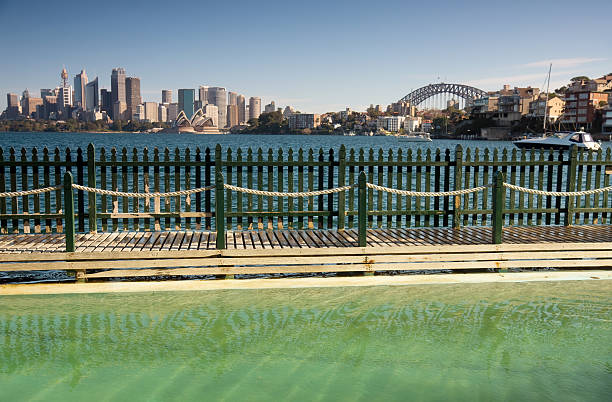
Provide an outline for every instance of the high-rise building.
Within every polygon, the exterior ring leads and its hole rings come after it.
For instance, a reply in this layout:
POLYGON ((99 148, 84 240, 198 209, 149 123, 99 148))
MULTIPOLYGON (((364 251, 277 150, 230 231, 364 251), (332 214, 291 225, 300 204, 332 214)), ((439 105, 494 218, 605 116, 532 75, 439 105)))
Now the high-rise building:
POLYGON ((167 105, 167 120, 168 122, 172 121, 176 121, 179 112, 179 108, 178 103, 171 103, 167 105))
POLYGON ((237 105, 237 103, 238 93, 234 92, 229 92, 228 95, 228 105, 237 105))
POLYGON ((155 102, 144 102, 144 119, 150 122, 155 122, 159 121, 159 117, 158 104, 155 102))
POLYGON ((227 125, 227 92, 225 88, 221 87, 209 87, 208 90, 208 101, 218 107, 218 120, 219 128, 225 128, 227 125))
POLYGON ((218 121, 218 107, 212 104, 207 104, 203 106, 203 111, 205 116, 211 118, 212 122, 215 127, 218 127, 219 122, 218 121))
POLYGON ((41 98, 44 100, 46 96, 55 96, 54 90, 50 89, 42 89, 40 90, 41 98))
POLYGON ((190 120, 194 113, 195 89, 178 89, 178 102, 179 112, 184 110, 185 115, 190 120))
POLYGON ((66 117, 68 116, 69 109, 73 104, 73 97, 72 99, 73 92, 72 87, 68 83, 68 75, 67 71, 64 67, 61 73, 62 80, 61 85, 58 89, 58 95, 57 102, 59 111, 66 117))
POLYGON ((172 103, 172 90, 162 90, 162 102, 160 103, 172 103))
POLYGON ((271 101, 271 103, 266 105, 265 104, 264 112, 267 113, 271 113, 275 111, 276 111, 276 106, 274 101, 271 101))
POLYGON ((209 87, 207 86, 200 86, 198 90, 199 94, 199 100, 201 101, 202 105, 202 107, 207 104, 210 103, 208 99, 208 91, 209 87))
POLYGON ((48 95, 43 98, 43 108, 42 118, 40 115, 39 118, 48 119, 57 119, 58 110, 57 103, 57 96, 53 95, 48 95))
POLYGON ((82 69, 80 74, 77 74, 74 79, 74 102, 75 106, 86 110, 86 86, 88 83, 88 78, 84 69, 82 69))
POLYGON ((113 109, 112 98, 112 92, 106 89, 101 89, 100 94, 101 111, 106 112, 108 116, 112 116, 113 109))
POLYGON ((231 128, 238 125, 238 110, 237 105, 231 105, 231 104, 227 106, 227 127, 231 128))
POLYGON ((37 111, 37 107, 43 104, 42 98, 31 97, 27 89, 22 93, 21 106, 21 112, 24 116, 31 117, 37 111))
POLYGON ((261 113, 261 98, 257 97, 251 97, 249 100, 249 119, 258 118, 260 118, 259 117, 261 113))
POLYGON ((29 116, 28 110, 26 110, 27 108, 27 101, 30 96, 29 93, 28 89, 26 89, 22 92, 22 96, 19 104, 22 115, 29 116))
POLYGON ((145 106, 142 104, 136 105, 135 112, 132 119, 135 120, 140 121, 144 121, 146 120, 145 113, 145 106))
MULTIPOLYGON (((115 102, 121 102, 126 103, 126 95, 125 86, 126 74, 124 68, 116 68, 112 70, 111 79, 111 90, 112 96, 111 100, 113 105, 113 112, 115 109, 115 102)), ((123 115, 118 118, 113 113, 113 119, 119 120, 123 119, 123 115)))
POLYGON ((8 93, 7 96, 7 106, 10 107, 18 107, 19 105, 19 99, 17 94, 12 93, 8 93))
POLYGON ((166 122, 168 121, 167 114, 167 104, 160 104, 158 107, 158 121, 162 122, 166 122))
POLYGON ((242 124, 246 123, 245 104, 245 99, 244 95, 239 94, 237 97, 238 118, 238 124, 242 124))
POLYGON ((127 77, 125 81, 125 89, 126 99, 127 115, 129 119, 132 119, 137 112, 137 108, 142 102, 140 91, 140 79, 135 77, 127 77))
POLYGON ((89 82, 85 87, 84 97, 85 101, 85 105, 84 106, 85 110, 89 111, 93 111, 98 108, 100 104, 99 99, 99 93, 98 76, 93 81, 89 82))
POLYGON ((117 101, 113 103, 113 120, 128 120, 128 119, 126 115, 126 103, 122 101, 117 101))

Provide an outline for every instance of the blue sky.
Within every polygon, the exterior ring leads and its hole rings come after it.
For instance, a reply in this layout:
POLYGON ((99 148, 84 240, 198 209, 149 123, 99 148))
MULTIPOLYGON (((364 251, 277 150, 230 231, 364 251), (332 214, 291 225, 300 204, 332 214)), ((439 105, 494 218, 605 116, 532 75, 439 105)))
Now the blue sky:
POLYGON ((379 3, 368 1, 220 1, 72 1, 28 1, 0 0, 0 24, 2 31, 0 74, 0 110, 6 108, 6 92, 20 93, 26 88, 37 94, 39 89, 58 86, 60 69, 65 65, 72 79, 84 67, 90 79, 99 76, 101 87, 110 87, 110 72, 113 67, 124 67, 128 75, 140 77, 143 99, 160 102, 161 89, 196 88, 200 85, 221 86, 248 96, 260 96, 265 104, 274 99, 279 106, 292 105, 304 112, 322 112, 350 107, 362 111, 369 103, 385 105, 426 84, 439 81, 471 84, 485 90, 497 89, 504 84, 542 86, 551 59, 553 63, 551 87, 558 87, 575 75, 599 76, 612 72, 612 0, 582 1, 453 1, 419 2, 391 0, 379 3))

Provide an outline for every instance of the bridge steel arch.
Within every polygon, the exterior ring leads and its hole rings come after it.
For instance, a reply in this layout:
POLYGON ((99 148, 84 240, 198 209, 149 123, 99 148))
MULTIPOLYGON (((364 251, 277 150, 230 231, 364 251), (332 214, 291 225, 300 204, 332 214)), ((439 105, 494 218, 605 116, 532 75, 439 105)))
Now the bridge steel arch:
POLYGON ((401 99, 400 101, 407 101, 416 106, 432 96, 444 93, 448 93, 456 95, 464 99, 468 102, 471 102, 475 99, 483 97, 487 94, 486 92, 477 88, 461 84, 437 83, 439 84, 432 84, 416 89, 401 99))

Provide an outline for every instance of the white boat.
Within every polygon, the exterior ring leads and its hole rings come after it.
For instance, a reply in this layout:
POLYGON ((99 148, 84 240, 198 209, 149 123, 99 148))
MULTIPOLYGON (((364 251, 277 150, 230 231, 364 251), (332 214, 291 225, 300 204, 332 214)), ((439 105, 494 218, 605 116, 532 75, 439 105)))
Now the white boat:
POLYGON ((412 142, 431 142, 430 134, 426 132, 412 132, 408 134, 399 135, 395 136, 401 141, 412 142))
POLYGON ((569 149, 575 145, 579 148, 586 149, 592 151, 597 151, 601 149, 600 144, 594 140, 590 134, 583 131, 576 131, 574 132, 558 133, 552 136, 514 141, 513 144, 522 149, 553 149, 562 150, 569 149))

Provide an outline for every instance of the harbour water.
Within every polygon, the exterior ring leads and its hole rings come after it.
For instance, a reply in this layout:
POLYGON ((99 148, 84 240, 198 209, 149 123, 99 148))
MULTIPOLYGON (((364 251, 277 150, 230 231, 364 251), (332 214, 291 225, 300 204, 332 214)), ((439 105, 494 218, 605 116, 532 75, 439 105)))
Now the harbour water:
POLYGON ((610 281, 564 282, 309 289, 298 289, 29 296, 0 296, 0 400, 76 401, 89 399, 126 401, 185 400, 412 400, 603 401, 612 394, 612 285, 610 281))
POLYGON ((67 146, 75 150, 78 146, 84 149, 92 142, 97 148, 104 147, 108 149, 114 147, 118 149, 125 147, 129 150, 133 148, 141 149, 145 147, 151 149, 155 147, 162 149, 166 147, 172 150, 177 147, 181 149, 190 148, 194 151, 197 146, 203 149, 207 147, 214 148, 218 143, 225 149, 229 147, 235 149, 239 147, 256 149, 261 147, 264 151, 269 148, 276 149, 281 148, 287 151, 291 146, 294 150, 300 148, 307 149, 311 148, 328 150, 332 148, 336 150, 343 144, 348 148, 354 148, 394 150, 411 148, 432 149, 454 149, 457 144, 467 147, 510 149, 514 149, 512 143, 505 141, 445 140, 437 140, 427 143, 419 143, 401 142, 394 137, 374 136, 370 137, 366 136, 264 135, 219 135, 165 134, 109 133, 0 133, 0 146, 6 149, 12 146, 16 149, 38 147, 47 147, 51 150, 57 147, 63 151, 67 146))

